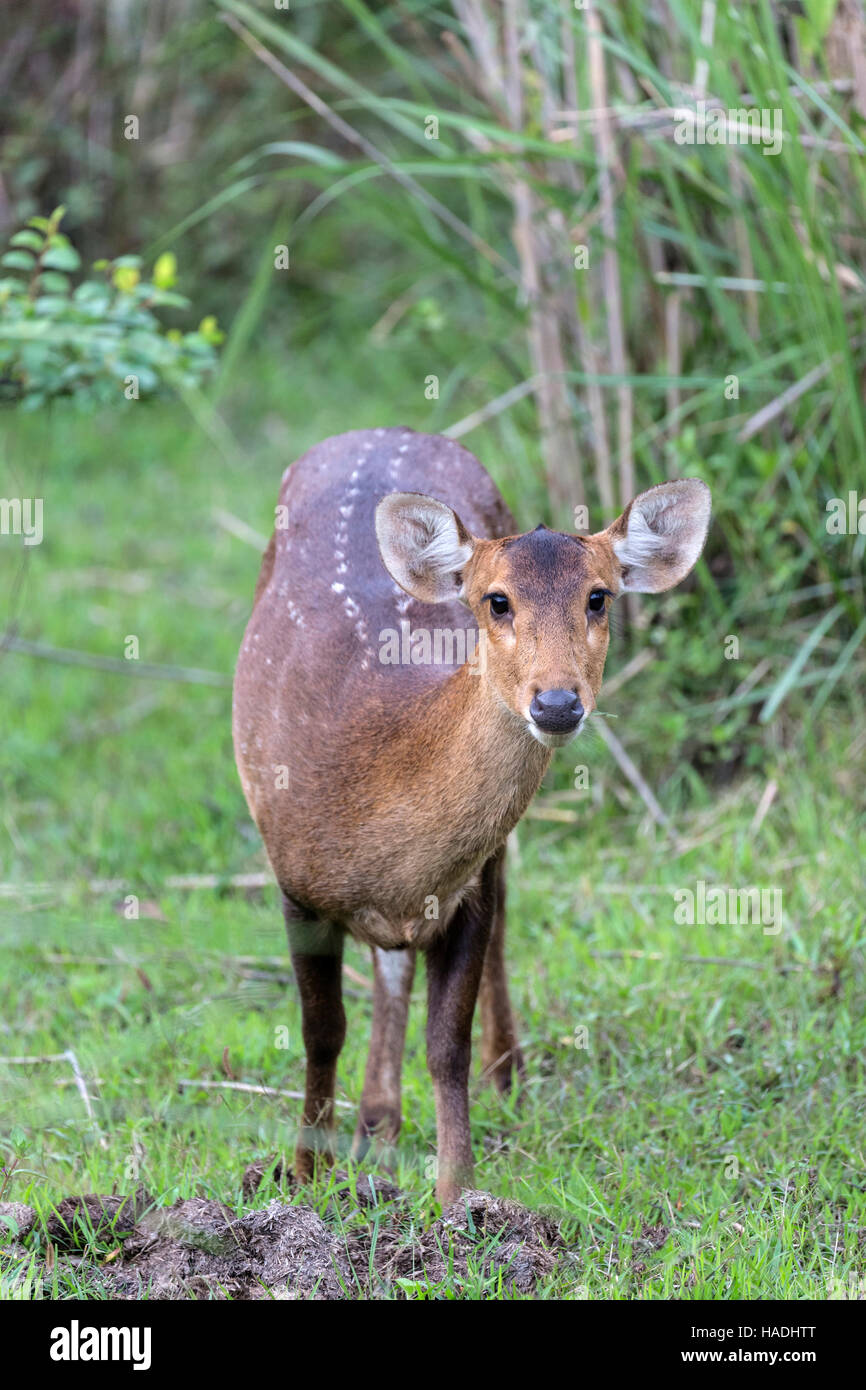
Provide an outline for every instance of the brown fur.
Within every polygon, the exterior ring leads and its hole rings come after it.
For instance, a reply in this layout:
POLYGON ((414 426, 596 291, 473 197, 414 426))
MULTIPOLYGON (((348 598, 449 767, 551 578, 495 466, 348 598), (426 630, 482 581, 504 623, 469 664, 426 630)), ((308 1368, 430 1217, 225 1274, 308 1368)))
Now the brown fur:
MULTIPOLYGON (((439 1197, 449 1201, 471 1176, 467 1085, 471 1020, 481 986, 484 1064, 504 1087, 521 1063, 507 992, 504 961, 504 842, 541 783, 551 752, 530 734, 526 718, 534 694, 560 688, 576 692, 587 714, 596 706, 608 643, 607 615, 590 613, 587 598, 594 589, 620 590, 621 569, 608 532, 581 538, 543 530, 518 535, 506 506, 480 463, 454 441, 392 429, 348 433, 320 443, 285 473, 279 501, 289 514, 268 545, 238 662, 234 696, 234 740, 242 785, 285 898, 290 941, 301 997, 309 1069, 298 1168, 308 1171, 316 1154, 331 1148, 334 1075, 344 1029, 339 989, 341 941, 344 931, 378 949, 423 948, 428 957, 428 1058, 436 1095, 439 1148, 439 1197), (440 602, 422 602, 399 589, 385 568, 376 541, 376 505, 391 494, 424 494, 454 509, 456 541, 469 557, 440 602), (429 630, 480 631, 486 635, 486 670, 463 664, 382 664, 379 635, 405 622, 429 630), (492 592, 508 594, 514 611, 497 619, 485 597, 492 592)), ((399 1072, 412 972, 389 972, 383 960, 376 967, 373 1036, 356 1139, 360 1153, 374 1134, 392 1143, 400 1126, 399 1072)), ((411 558, 416 526, 411 520, 394 540, 411 558)), ((440 589, 419 574, 415 590, 435 597, 440 589)))

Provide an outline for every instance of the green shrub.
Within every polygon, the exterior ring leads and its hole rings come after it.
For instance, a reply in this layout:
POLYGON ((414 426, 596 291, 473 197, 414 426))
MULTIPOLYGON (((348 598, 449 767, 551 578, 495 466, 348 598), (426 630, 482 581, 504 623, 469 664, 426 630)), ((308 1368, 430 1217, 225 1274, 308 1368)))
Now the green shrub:
POLYGON ((0 263, 0 400, 33 411, 55 397, 70 397, 86 407, 157 395, 173 388, 198 386, 216 367, 216 346, 223 338, 212 315, 205 317, 193 333, 162 326, 154 310, 189 308, 189 301, 175 291, 176 263, 171 252, 159 256, 149 280, 141 278, 141 257, 129 255, 94 263, 94 277, 72 284, 81 263, 78 253, 60 229, 64 210, 61 206, 48 218, 37 216, 13 236, 0 263))

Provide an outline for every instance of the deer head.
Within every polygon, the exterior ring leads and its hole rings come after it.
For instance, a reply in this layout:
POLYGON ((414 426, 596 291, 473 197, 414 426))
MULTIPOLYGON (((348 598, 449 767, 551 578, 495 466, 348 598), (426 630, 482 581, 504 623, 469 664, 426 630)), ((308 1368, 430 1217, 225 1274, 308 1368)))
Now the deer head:
POLYGON ((376 532, 382 559, 391 576, 405 591, 422 602, 440 603, 459 598, 470 607, 487 648, 483 679, 488 680, 502 705, 545 747, 561 746, 577 735, 597 703, 608 645, 610 605, 621 592, 661 592, 674 586, 690 572, 703 548, 710 516, 710 491, 702 481, 690 479, 662 484, 638 495, 606 530, 588 536, 550 531, 542 526, 521 535, 491 541, 472 536, 449 505, 420 493, 396 493, 385 496, 376 509, 376 532))

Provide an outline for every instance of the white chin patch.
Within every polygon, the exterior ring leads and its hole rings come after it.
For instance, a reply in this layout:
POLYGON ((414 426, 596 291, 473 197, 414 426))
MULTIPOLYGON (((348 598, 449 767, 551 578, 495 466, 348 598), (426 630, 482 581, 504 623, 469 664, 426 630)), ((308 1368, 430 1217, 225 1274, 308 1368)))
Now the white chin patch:
POLYGON ((534 738, 545 747, 553 749, 565 746, 573 740, 580 732, 585 721, 585 716, 573 730, 563 733, 549 733, 540 729, 532 719, 527 720, 527 727, 534 738))

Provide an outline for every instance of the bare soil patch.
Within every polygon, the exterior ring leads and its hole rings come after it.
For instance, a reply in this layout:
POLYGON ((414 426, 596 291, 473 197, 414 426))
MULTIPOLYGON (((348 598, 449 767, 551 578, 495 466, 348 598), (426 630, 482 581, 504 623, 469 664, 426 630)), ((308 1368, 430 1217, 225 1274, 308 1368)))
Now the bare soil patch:
POLYGON ((66 1197, 42 1225, 32 1209, 19 1203, 0 1203, 0 1217, 11 1216, 18 1233, 0 1220, 0 1271, 6 1258, 25 1254, 35 1230, 43 1231, 62 1259, 83 1267, 89 1237, 116 1243, 110 1258, 92 1261, 92 1280, 103 1295, 119 1299, 235 1299, 324 1300, 415 1296, 428 1290, 435 1298, 438 1285, 491 1276, 503 1289, 530 1295, 540 1280, 553 1272, 566 1249, 555 1219, 488 1193, 470 1190, 425 1228, 420 1228, 406 1197, 393 1183, 374 1175, 356 1173, 354 1182, 339 1172, 327 1221, 309 1206, 287 1200, 296 1190, 291 1173, 273 1158, 249 1167, 241 1185, 247 1201, 264 1186, 280 1183, 280 1191, 265 1207, 238 1213, 218 1202, 197 1196, 160 1208, 141 1190, 128 1197, 88 1195, 66 1197))

